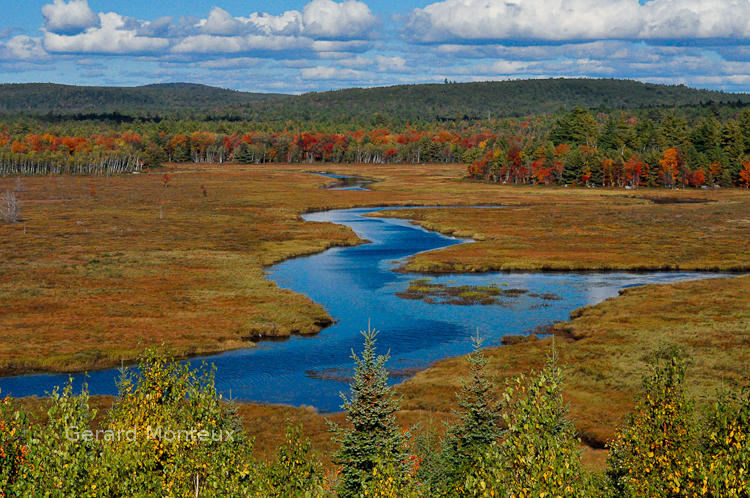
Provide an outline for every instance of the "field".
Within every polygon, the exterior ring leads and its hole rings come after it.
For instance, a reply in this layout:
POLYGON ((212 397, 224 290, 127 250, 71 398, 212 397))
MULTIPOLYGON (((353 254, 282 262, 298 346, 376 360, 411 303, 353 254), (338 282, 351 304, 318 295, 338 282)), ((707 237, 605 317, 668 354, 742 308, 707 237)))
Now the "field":
MULTIPOLYGON (((22 222, 0 225, 0 298, 4 304, 0 317, 0 372, 7 374, 34 371, 71 371, 108 367, 133 360, 146 346, 164 344, 180 357, 251 346, 262 337, 317 333, 331 319, 323 308, 304 297, 276 287, 264 277, 264 268, 283 259, 320 251, 331 246, 361 243, 350 230, 337 225, 302 222, 301 212, 366 205, 499 205, 484 209, 402 210, 391 214, 409 218, 429 228, 478 241, 420 255, 409 261, 406 268, 419 271, 681 269, 750 270, 750 193, 741 190, 693 191, 581 189, 501 186, 467 181, 461 165, 328 167, 338 173, 354 173, 378 180, 369 191, 331 191, 320 188, 333 181, 307 173, 303 166, 172 165, 157 173, 114 177, 26 177, 18 188, 14 179, 0 179, 0 191, 13 188, 21 201, 22 222)), ((584 457, 590 467, 602 467, 602 448, 633 403, 648 355, 662 344, 678 343, 695 358, 689 380, 694 395, 708 400, 721 384, 747 384, 746 364, 750 363, 750 276, 731 278, 629 289, 619 297, 575 312, 571 321, 542 332, 556 333, 555 346, 567 371, 566 399, 580 434, 588 445, 584 457)), ((403 399, 400 422, 439 428, 451 415, 449 407, 466 366, 464 357, 443 360, 398 387, 403 399)), ((242 404, 239 412, 261 458, 270 457, 283 435, 285 422, 302 423, 326 462, 332 446, 323 417, 310 409, 242 404)), ((548 338, 488 350, 492 370, 501 380, 542 365, 553 341, 548 338)))
MULTIPOLYGON (((625 194, 621 190, 508 187, 467 181, 461 165, 332 167, 338 173, 356 173, 379 180, 370 191, 330 191, 320 188, 330 180, 306 173, 303 166, 174 165, 159 173, 110 177, 26 177, 18 191, 23 221, 0 226, 0 297, 5 305, 0 320, 4 338, 0 345, 0 372, 6 374, 33 371, 70 371, 107 367, 130 361, 149 345, 166 344, 180 357, 250 346, 262 337, 315 333, 331 319, 323 309, 303 296, 279 289, 264 278, 264 267, 287 258, 317 252, 334 245, 352 245, 360 242, 350 230, 333 224, 303 223, 300 212, 358 205, 448 204, 502 204, 502 208, 399 212, 430 227, 481 241, 421 255, 410 262, 408 268, 433 271, 472 271, 490 269, 580 269, 651 268, 748 269, 750 195, 744 191, 636 191, 625 194), (708 202, 658 203, 646 199, 655 197, 708 202)), ((17 188, 14 179, 0 179, 0 190, 17 188)))

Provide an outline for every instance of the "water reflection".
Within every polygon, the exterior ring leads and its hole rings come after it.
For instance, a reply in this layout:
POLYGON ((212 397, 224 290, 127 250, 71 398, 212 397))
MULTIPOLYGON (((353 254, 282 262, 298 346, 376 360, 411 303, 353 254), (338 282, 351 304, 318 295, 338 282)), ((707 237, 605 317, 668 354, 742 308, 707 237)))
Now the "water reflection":
MULTIPOLYGON (((695 273, 638 273, 576 274, 502 273, 435 276, 434 281, 455 285, 505 285, 530 291, 499 305, 470 305, 434 304, 397 297, 417 275, 393 272, 399 260, 416 253, 463 242, 422 229, 402 220, 367 217, 376 208, 359 208, 307 214, 305 218, 312 222, 332 222, 349 226, 362 238, 372 242, 354 247, 336 247, 319 254, 287 261, 268 270, 268 277, 280 286, 306 295, 326 308, 337 322, 314 337, 293 337, 284 342, 261 342, 255 348, 230 352, 208 358, 217 368, 216 383, 219 390, 240 400, 315 406, 322 411, 338 410, 341 403, 339 392, 348 388, 346 382, 351 370, 350 350, 361 348, 360 330, 367 327, 368 319, 381 333, 378 343, 382 351, 391 350, 390 366, 397 375, 393 383, 441 358, 467 353, 471 348, 470 339, 477 329, 489 345, 499 344, 502 335, 527 333, 536 327, 567 318, 571 310, 615 296, 620 289, 630 286, 711 277, 717 274, 695 273), (530 294, 557 294, 560 300, 545 300, 530 294)), ((66 375, 36 375, 0 379, 1 392, 18 396, 43 393, 68 380, 66 375)), ((97 394, 115 393, 116 370, 92 372, 87 379, 91 392, 97 394)), ((76 374, 75 383, 80 384, 85 376, 76 374)), ((192 359, 189 363, 199 365, 204 359, 192 359)))

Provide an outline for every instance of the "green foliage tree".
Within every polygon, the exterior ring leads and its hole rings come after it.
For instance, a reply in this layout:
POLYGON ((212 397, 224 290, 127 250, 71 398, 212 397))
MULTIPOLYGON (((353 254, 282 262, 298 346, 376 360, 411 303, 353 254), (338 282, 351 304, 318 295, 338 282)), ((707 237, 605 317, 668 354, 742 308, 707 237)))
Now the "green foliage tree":
POLYGON ((616 494, 624 496, 681 496, 689 492, 696 492, 695 486, 700 459, 695 447, 696 429, 692 402, 686 396, 683 383, 687 366, 686 357, 673 347, 658 350, 651 363, 652 373, 643 380, 643 394, 625 425, 616 435, 610 449, 608 474, 616 494))
POLYGON ((102 442, 102 460, 97 467, 96 478, 101 493, 111 496, 130 496, 144 493, 163 496, 192 495, 228 496, 253 489, 252 477, 256 471, 251 456, 251 442, 246 439, 233 408, 218 396, 215 388, 213 371, 206 368, 195 370, 171 360, 161 351, 148 351, 134 372, 124 373, 120 381, 118 398, 108 414, 106 428, 113 432, 128 435, 127 431, 133 431, 131 438, 123 442, 121 438, 102 442))
POLYGON ((25 414, 15 407, 12 399, 6 396, 0 400, 0 497, 4 498, 10 494, 19 491, 28 479, 32 470, 31 465, 28 461, 28 456, 30 449, 29 445, 31 441, 31 427, 25 414))
POLYGON ((703 425, 699 447, 703 461, 703 474, 695 485, 704 495, 730 497, 750 497, 750 392, 746 389, 740 392, 725 391, 720 394, 715 402, 709 407, 706 419, 703 425))
POLYGON ((409 434, 401 430, 396 422, 395 415, 399 404, 392 389, 388 384, 388 373, 385 367, 389 355, 376 355, 375 345, 378 332, 368 326, 368 330, 362 332, 364 339, 364 347, 360 358, 352 350, 352 358, 355 362, 354 376, 350 387, 351 391, 350 400, 343 395, 344 403, 342 407, 347 413, 347 421, 351 427, 343 428, 333 424, 331 428, 342 448, 334 456, 335 462, 342 466, 341 496, 356 496, 363 490, 363 486, 370 480, 374 470, 378 465, 391 469, 396 478, 402 478, 406 472, 406 441, 409 434))
POLYGON ((474 496, 514 496, 521 497, 544 496, 592 496, 596 493, 580 463, 580 443, 573 426, 567 417, 565 405, 562 398, 563 375, 553 350, 546 367, 540 372, 529 377, 522 375, 516 378, 506 390, 503 396, 503 416, 507 429, 501 442, 490 446, 477 460, 465 477, 462 494, 474 496))
POLYGON ((287 426, 285 443, 278 448, 276 460, 268 465, 266 470, 267 484, 263 493, 269 496, 291 497, 321 494, 323 478, 322 467, 312 449, 310 440, 304 436, 301 426, 287 426))
POLYGON ((572 111, 564 115, 557 120, 550 132, 550 139, 556 144, 566 143, 578 145, 590 145, 595 141, 598 135, 598 126, 593 116, 586 110, 580 107, 576 106, 572 111))

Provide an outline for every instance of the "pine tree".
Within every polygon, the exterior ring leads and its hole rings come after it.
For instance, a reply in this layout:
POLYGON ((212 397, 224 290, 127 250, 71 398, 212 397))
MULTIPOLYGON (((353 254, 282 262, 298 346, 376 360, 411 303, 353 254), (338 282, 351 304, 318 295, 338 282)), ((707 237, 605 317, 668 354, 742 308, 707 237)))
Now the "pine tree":
POLYGON ((394 469, 397 478, 402 479, 406 474, 406 450, 405 443, 409 432, 402 432, 396 422, 395 413, 400 407, 392 388, 387 385, 388 373, 384 366, 390 355, 376 355, 375 344, 378 332, 370 327, 368 322, 368 331, 362 331, 364 338, 364 348, 360 358, 352 350, 352 358, 355 362, 354 377, 350 386, 352 398, 348 399, 342 392, 344 403, 342 407, 347 413, 347 420, 352 427, 344 429, 336 425, 331 425, 341 448, 334 456, 334 461, 342 467, 340 496, 356 496, 362 489, 364 484, 372 478, 374 469, 378 466, 394 469))
POLYGON ((468 357, 470 369, 468 377, 462 380, 461 390, 457 395, 459 410, 455 411, 459 419, 458 423, 449 427, 443 446, 443 457, 446 463, 454 473, 460 473, 465 466, 470 463, 473 457, 484 450, 489 445, 497 441, 501 434, 500 424, 501 416, 500 409, 493 393, 492 382, 486 371, 488 360, 481 351, 481 339, 477 336, 473 341, 474 350, 468 357))

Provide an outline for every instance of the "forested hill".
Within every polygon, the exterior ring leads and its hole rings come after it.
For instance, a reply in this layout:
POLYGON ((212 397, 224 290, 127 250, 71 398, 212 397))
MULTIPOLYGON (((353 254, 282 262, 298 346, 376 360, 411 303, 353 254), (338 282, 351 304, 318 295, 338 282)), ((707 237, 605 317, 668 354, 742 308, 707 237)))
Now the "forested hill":
POLYGON ((569 109, 577 105, 586 108, 596 108, 603 105, 609 108, 628 109, 651 107, 696 105, 709 102, 750 103, 750 94, 740 94, 690 88, 682 85, 664 85, 648 84, 630 80, 598 79, 534 79, 490 82, 405 85, 365 89, 355 88, 326 92, 305 94, 293 99, 258 104, 272 113, 294 106, 298 112, 314 118, 325 118, 345 114, 358 116, 371 115, 377 112, 410 120, 417 119, 427 120, 454 119, 519 116, 557 111, 562 107, 569 109))
POLYGON ((0 113, 40 115, 49 114, 66 116, 93 113, 117 113, 133 116, 156 116, 198 119, 239 119, 255 121, 361 122, 381 119, 385 123, 400 122, 498 118, 550 112, 580 106, 584 108, 635 109, 653 107, 690 106, 711 103, 750 104, 750 95, 695 89, 680 85, 657 85, 628 80, 600 79, 536 79, 489 82, 406 85, 372 88, 353 88, 334 91, 309 93, 297 96, 243 92, 187 83, 162 84, 137 87, 82 87, 52 84, 0 84, 0 113))
POLYGON ((92 113, 113 112, 126 113, 137 111, 155 114, 162 114, 170 111, 179 110, 202 112, 218 111, 224 112, 236 106, 244 107, 251 103, 266 99, 284 97, 280 94, 250 93, 213 87, 199 84, 180 83, 157 84, 135 87, 107 87, 77 86, 48 83, 28 83, 24 84, 0 84, 0 112, 39 114, 52 113, 92 113))

